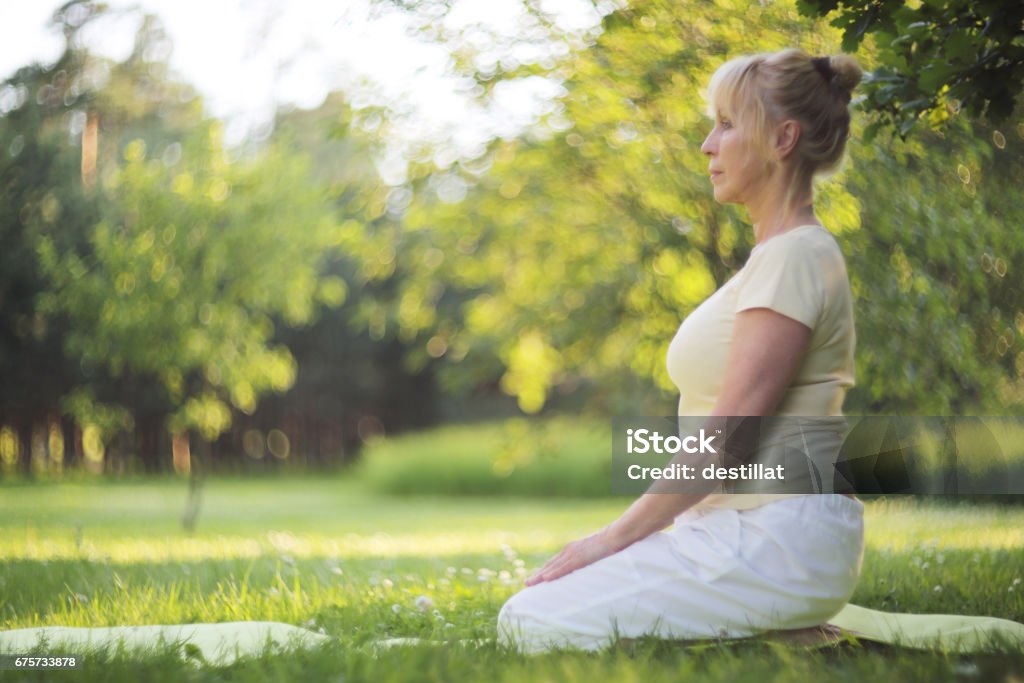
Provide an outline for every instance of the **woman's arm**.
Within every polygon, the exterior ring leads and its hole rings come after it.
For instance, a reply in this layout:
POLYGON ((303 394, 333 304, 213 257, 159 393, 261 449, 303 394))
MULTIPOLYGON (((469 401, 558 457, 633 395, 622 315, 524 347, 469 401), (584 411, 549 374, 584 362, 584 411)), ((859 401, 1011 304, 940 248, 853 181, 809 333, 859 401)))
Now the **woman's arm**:
MULTIPOLYGON (((808 347, 812 332, 806 325, 767 308, 754 308, 737 313, 735 320, 726 374, 723 380, 723 386, 705 430, 713 432, 721 427, 726 416, 766 416, 774 413, 796 374, 808 347)), ((641 496, 614 522, 591 536, 571 543, 536 573, 526 581, 526 585, 553 580, 623 549, 672 523, 674 518, 706 497, 707 493, 666 493, 648 492, 641 496)), ((682 455, 688 464, 693 464, 693 455, 682 455)), ((657 483, 648 491, 658 489, 657 483)))

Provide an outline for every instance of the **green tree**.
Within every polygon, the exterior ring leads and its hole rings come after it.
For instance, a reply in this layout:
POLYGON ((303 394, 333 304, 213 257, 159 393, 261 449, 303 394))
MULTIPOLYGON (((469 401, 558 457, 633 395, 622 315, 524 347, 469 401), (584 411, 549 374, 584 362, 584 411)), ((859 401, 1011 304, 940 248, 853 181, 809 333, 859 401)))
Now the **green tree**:
MULTIPOLYGON (((838 50, 838 32, 800 17, 793 5, 724 1, 713 3, 636 2, 605 17, 601 36, 548 71, 565 88, 565 96, 521 139, 495 142, 485 157, 433 170, 418 182, 399 234, 354 245, 371 269, 382 247, 398 244, 395 266, 411 273, 396 299, 408 327, 426 326, 442 339, 451 373, 476 354, 496 358, 503 368, 502 385, 528 411, 540 410, 556 388, 590 382, 608 402, 637 381, 664 410, 675 392, 664 369, 666 349, 681 320, 743 263, 751 247, 748 217, 734 207, 717 206, 710 195, 700 144, 711 125, 703 114, 702 88, 726 56, 798 46, 815 55, 838 50), (456 316, 438 316, 435 294, 450 289, 470 294, 456 316)), ((918 130, 904 142, 863 141, 864 121, 856 118, 849 162, 837 181, 819 184, 815 209, 844 246, 857 298, 859 384, 846 403, 851 411, 948 413, 1019 406, 1024 301, 1013 264, 1022 259, 1011 229, 1022 217, 1011 187, 1021 174, 1020 139, 960 117, 943 134, 918 130)), ((652 408, 632 395, 606 406, 636 414, 652 408)))
MULTIPOLYGON (((4 245, 0 256, 0 425, 12 426, 18 433, 19 468, 24 476, 32 473, 33 432, 46 431, 59 421, 68 452, 75 441, 73 424, 63 418, 62 398, 85 379, 79 365, 63 353, 62 341, 69 329, 66 318, 48 315, 38 304, 38 297, 48 286, 36 254, 39 241, 45 238, 61 250, 78 249, 99 213, 99 199, 82 187, 80 134, 85 125, 84 109, 92 97, 91 80, 95 73, 86 53, 75 48, 74 33, 95 16, 85 5, 73 13, 66 7, 54 14, 54 24, 65 34, 66 48, 59 60, 51 66, 35 64, 21 68, 0 86, 0 239, 4 245)), ((51 439, 42 440, 43 449, 49 452, 51 439)))
POLYGON ((318 303, 337 305, 345 298, 345 284, 337 278, 319 278, 321 265, 338 240, 337 227, 319 189, 308 184, 308 166, 302 159, 271 149, 253 161, 230 163, 225 157, 218 123, 208 122, 183 141, 180 158, 172 163, 163 155, 151 159, 141 139, 126 147, 123 167, 110 175, 105 189, 112 201, 91 233, 86 253, 62 252, 49 240, 41 244, 42 261, 54 287, 45 300, 47 309, 67 315, 74 325, 66 340, 69 352, 87 363, 107 368, 112 374, 133 373, 158 379, 175 409, 171 430, 195 429, 209 440, 229 426, 231 406, 250 413, 262 392, 286 390, 295 377, 294 359, 285 347, 267 345, 273 333, 272 315, 280 315, 289 326, 310 322, 318 303))
POLYGON ((949 120, 953 112, 963 111, 973 118, 988 117, 995 125, 1006 122, 1014 111, 1024 84, 1024 4, 997 0, 928 0, 911 4, 896 0, 799 0, 800 11, 807 16, 832 16, 831 24, 843 30, 843 50, 854 53, 867 36, 873 36, 877 48, 875 69, 866 87, 865 111, 878 115, 878 121, 866 133, 869 138, 881 125, 892 125, 904 137, 922 116, 934 126, 949 120))

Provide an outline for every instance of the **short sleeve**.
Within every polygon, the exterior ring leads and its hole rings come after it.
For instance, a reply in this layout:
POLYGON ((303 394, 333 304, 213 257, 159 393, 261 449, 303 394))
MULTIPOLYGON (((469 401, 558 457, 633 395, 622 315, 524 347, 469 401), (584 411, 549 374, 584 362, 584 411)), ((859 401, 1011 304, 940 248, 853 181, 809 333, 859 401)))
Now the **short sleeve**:
POLYGON ((735 312, 756 308, 768 308, 800 322, 813 330, 817 325, 823 311, 825 298, 824 256, 811 241, 786 236, 772 238, 755 248, 742 270, 738 283, 735 312))

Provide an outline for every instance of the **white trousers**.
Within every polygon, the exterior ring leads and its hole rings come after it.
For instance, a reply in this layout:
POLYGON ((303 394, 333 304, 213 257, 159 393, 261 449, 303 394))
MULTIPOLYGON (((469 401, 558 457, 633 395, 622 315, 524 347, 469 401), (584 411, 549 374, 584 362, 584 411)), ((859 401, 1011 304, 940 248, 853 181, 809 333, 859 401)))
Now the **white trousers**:
POLYGON ((678 516, 672 529, 655 533, 617 553, 553 581, 528 587, 508 599, 498 616, 498 640, 531 654, 559 646, 599 651, 616 637, 633 638, 646 635, 669 639, 741 638, 772 630, 804 628, 822 624, 848 603, 860 572, 864 545, 863 503, 835 493, 794 497, 746 510, 720 509, 690 510, 678 516))

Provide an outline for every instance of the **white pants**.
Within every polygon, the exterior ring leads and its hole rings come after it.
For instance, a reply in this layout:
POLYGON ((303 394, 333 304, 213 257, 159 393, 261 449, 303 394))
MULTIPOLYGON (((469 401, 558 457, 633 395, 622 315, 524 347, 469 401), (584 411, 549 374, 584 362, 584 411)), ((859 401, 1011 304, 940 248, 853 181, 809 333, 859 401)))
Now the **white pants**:
POLYGON ((839 611, 851 598, 860 570, 863 552, 863 503, 841 495, 823 494, 790 498, 747 510, 714 509, 686 511, 676 518, 673 528, 652 535, 615 554, 558 579, 528 587, 508 599, 498 617, 498 640, 531 654, 559 646, 598 651, 612 642, 616 634, 627 639, 649 634, 664 639, 740 638, 776 629, 797 629, 821 624, 839 611))

